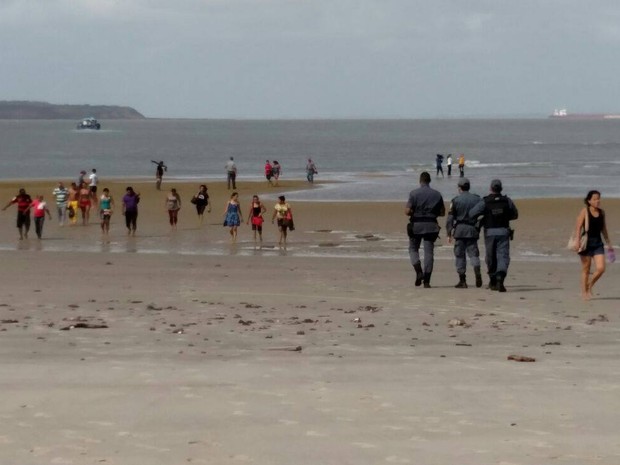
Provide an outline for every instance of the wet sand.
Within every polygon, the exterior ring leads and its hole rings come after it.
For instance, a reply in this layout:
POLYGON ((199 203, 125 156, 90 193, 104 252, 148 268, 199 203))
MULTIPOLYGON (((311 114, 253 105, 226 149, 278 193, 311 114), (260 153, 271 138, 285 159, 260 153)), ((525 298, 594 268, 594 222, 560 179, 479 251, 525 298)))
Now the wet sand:
MULTIPOLYGON (((615 425, 620 405, 617 350, 620 334, 616 265, 610 265, 590 303, 579 300, 577 258, 563 248, 581 204, 579 200, 518 200, 520 214, 513 250, 523 258, 512 262, 505 295, 482 289, 454 289, 457 278, 447 247, 440 247, 444 258, 436 262, 432 289, 414 288, 412 267, 408 264, 402 204, 293 203, 298 227, 286 251, 276 248, 276 229, 266 225, 264 250, 254 250, 248 226, 240 231, 240 244, 232 247, 220 221, 227 195, 224 185, 210 185, 215 205, 206 225, 198 229, 189 201, 182 210, 178 232, 170 233, 162 194, 145 184, 137 238, 127 238, 119 215, 114 216, 111 243, 107 250, 97 225, 64 227, 47 222, 43 240, 18 241, 13 209, 3 213, 0 228, 3 291, 0 300, 0 381, 3 393, 0 405, 0 463, 221 464, 418 463, 431 464, 616 464, 620 457, 615 425), (511 362, 509 355, 535 358, 535 362, 511 362)), ((618 239, 619 201, 604 200, 612 239, 618 239)), ((256 192, 270 192, 254 184, 242 189, 242 206, 256 192)), ((110 184, 118 203, 126 183, 110 184)), ((17 186, 1 186, 0 194, 8 200, 17 186)), ((185 201, 194 187, 176 185, 185 201)), ((31 195, 54 185, 26 186, 31 195)))

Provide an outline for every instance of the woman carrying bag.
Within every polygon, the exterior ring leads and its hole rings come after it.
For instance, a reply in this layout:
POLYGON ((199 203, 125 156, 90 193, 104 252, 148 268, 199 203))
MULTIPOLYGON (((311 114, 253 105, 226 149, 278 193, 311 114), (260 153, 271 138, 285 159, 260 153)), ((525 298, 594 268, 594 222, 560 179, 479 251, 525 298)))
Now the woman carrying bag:
POLYGON ((605 252, 603 238, 608 248, 608 254, 611 262, 615 259, 615 253, 607 232, 605 213, 600 207, 600 191, 590 190, 584 200, 586 208, 582 209, 577 218, 573 239, 573 250, 579 254, 581 261, 581 290, 583 299, 588 300, 592 298, 592 288, 605 271, 605 252), (590 279, 590 271, 593 260, 596 268, 590 279))

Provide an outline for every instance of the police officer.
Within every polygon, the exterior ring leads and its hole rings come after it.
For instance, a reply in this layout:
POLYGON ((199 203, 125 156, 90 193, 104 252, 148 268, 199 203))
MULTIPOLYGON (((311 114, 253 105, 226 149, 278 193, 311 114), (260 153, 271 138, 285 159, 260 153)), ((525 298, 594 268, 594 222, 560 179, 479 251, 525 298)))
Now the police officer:
POLYGON ((434 260, 434 244, 438 237, 440 228, 437 221, 437 217, 445 215, 445 207, 441 194, 430 187, 431 178, 429 172, 422 172, 419 179, 420 187, 411 191, 406 207, 405 214, 411 218, 407 228, 409 239, 409 252, 411 264, 416 272, 415 286, 420 286, 423 282, 425 288, 430 288, 430 282, 434 260), (419 249, 422 242, 424 249, 424 267, 422 267, 419 253, 419 249))
POLYGON ((469 257, 474 269, 476 287, 480 288, 482 284, 478 244, 479 232, 476 226, 475 220, 470 218, 469 213, 472 208, 478 204, 481 200, 479 196, 470 192, 470 182, 468 178, 464 177, 457 182, 459 195, 453 198, 450 204, 446 224, 446 228, 448 236, 448 243, 451 243, 454 238, 454 252, 457 272, 459 276, 459 282, 454 286, 457 288, 467 288, 466 277, 466 255, 469 257))
POLYGON ((518 210, 510 198, 502 194, 502 182, 498 179, 493 179, 490 185, 490 194, 482 199, 470 212, 470 218, 475 219, 482 215, 482 225, 485 229, 485 259, 489 276, 489 289, 501 292, 507 292, 504 283, 510 260, 510 239, 512 234, 509 221, 518 219, 518 210))

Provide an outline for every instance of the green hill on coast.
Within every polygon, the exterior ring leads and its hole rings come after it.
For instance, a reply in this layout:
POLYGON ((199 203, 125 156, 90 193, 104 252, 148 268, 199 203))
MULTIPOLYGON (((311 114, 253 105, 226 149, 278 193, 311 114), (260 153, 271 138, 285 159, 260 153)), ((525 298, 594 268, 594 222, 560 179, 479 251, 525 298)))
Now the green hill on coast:
POLYGON ((17 120, 24 119, 79 119, 92 116, 98 119, 145 119, 143 115, 133 108, 125 106, 101 105, 67 105, 51 104, 46 102, 24 101, 0 101, 0 119, 13 119, 17 120))

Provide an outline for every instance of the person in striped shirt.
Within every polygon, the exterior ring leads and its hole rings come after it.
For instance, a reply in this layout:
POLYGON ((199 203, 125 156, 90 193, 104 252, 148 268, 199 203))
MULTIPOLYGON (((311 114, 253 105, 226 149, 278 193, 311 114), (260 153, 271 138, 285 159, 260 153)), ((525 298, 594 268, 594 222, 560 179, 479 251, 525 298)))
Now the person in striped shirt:
POLYGON ((59 225, 62 226, 66 223, 67 219, 67 211, 69 195, 69 191, 62 182, 59 182, 57 187, 53 191, 52 193, 55 199, 57 210, 58 215, 59 225))

